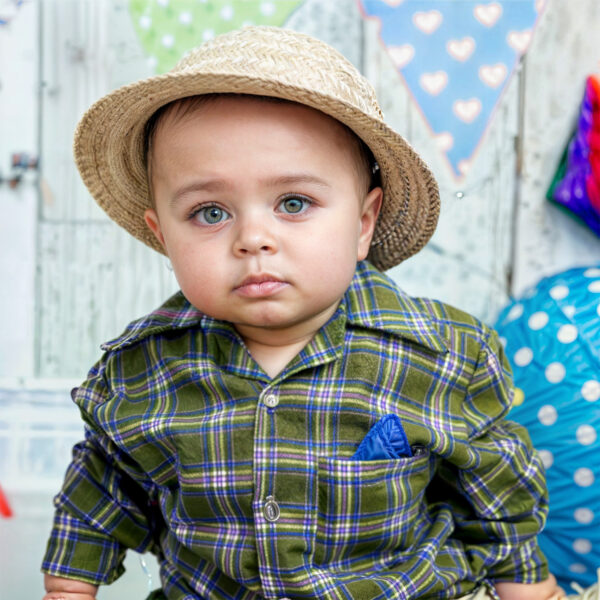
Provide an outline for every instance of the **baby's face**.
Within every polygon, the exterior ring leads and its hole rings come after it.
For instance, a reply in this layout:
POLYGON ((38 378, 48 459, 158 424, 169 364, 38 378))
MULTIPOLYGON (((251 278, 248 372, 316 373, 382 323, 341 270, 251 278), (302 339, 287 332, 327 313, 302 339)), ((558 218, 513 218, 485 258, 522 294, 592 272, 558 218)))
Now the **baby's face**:
POLYGON ((167 115, 156 132, 152 150, 153 188, 156 210, 147 210, 146 221, 166 250, 183 293, 192 304, 207 315, 233 323, 243 336, 254 328, 281 330, 320 327, 332 314, 352 279, 357 261, 367 256, 381 198, 381 188, 366 193, 347 134, 339 123, 317 111, 299 105, 266 103, 250 99, 222 98, 175 120, 167 115))

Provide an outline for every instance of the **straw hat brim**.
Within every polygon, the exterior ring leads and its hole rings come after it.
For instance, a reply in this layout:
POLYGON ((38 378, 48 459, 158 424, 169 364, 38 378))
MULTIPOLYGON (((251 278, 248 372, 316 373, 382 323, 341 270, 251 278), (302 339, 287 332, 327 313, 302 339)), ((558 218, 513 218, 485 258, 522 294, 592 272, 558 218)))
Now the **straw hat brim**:
POLYGON ((384 199, 368 258, 379 268, 385 270, 401 262, 422 248, 434 232, 439 214, 439 193, 435 179, 429 169, 408 143, 381 120, 366 114, 359 109, 339 99, 314 90, 277 81, 239 74, 189 71, 184 70, 151 77, 120 88, 96 102, 85 114, 77 127, 74 144, 75 160, 84 183, 103 210, 115 221, 135 237, 157 251, 165 252, 144 221, 144 212, 150 205, 144 151, 144 135, 146 122, 161 106, 180 98, 211 93, 236 93, 278 97, 310 106, 344 123, 369 146, 380 167, 384 199))

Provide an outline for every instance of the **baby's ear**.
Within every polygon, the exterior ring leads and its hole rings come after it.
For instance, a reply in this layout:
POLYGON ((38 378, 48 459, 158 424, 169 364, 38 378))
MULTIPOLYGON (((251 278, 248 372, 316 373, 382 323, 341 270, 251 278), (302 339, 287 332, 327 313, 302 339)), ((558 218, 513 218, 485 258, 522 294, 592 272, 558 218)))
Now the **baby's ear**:
POLYGON ((144 215, 144 219, 148 227, 152 232, 165 250, 166 248, 163 234, 162 233, 158 216, 156 212, 153 208, 150 208, 145 211, 144 215))
POLYGON ((360 222, 360 231, 358 249, 358 260, 362 260, 367 257, 377 220, 381 207, 383 199, 383 191, 381 187, 375 187, 367 194, 363 202, 362 206, 360 222))

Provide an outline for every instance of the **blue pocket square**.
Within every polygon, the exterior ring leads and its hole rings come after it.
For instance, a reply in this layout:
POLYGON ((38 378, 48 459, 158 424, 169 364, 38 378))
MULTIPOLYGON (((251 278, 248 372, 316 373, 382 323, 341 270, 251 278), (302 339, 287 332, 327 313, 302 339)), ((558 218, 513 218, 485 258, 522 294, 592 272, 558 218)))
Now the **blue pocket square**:
POLYGON ((396 414, 388 414, 379 420, 370 430, 360 444, 352 457, 355 460, 370 460, 393 459, 405 457, 411 457, 413 454, 404 430, 402 426, 401 420, 396 414))

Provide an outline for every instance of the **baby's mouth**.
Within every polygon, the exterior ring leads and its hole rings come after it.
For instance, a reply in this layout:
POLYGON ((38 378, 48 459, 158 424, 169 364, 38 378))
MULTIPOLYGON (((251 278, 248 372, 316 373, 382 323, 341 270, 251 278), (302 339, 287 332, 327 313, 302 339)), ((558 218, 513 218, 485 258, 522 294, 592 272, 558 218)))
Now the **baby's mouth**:
POLYGON ((240 295, 251 298, 261 298, 273 295, 289 285, 277 276, 265 273, 250 275, 243 279, 241 283, 234 288, 234 291, 240 295))

